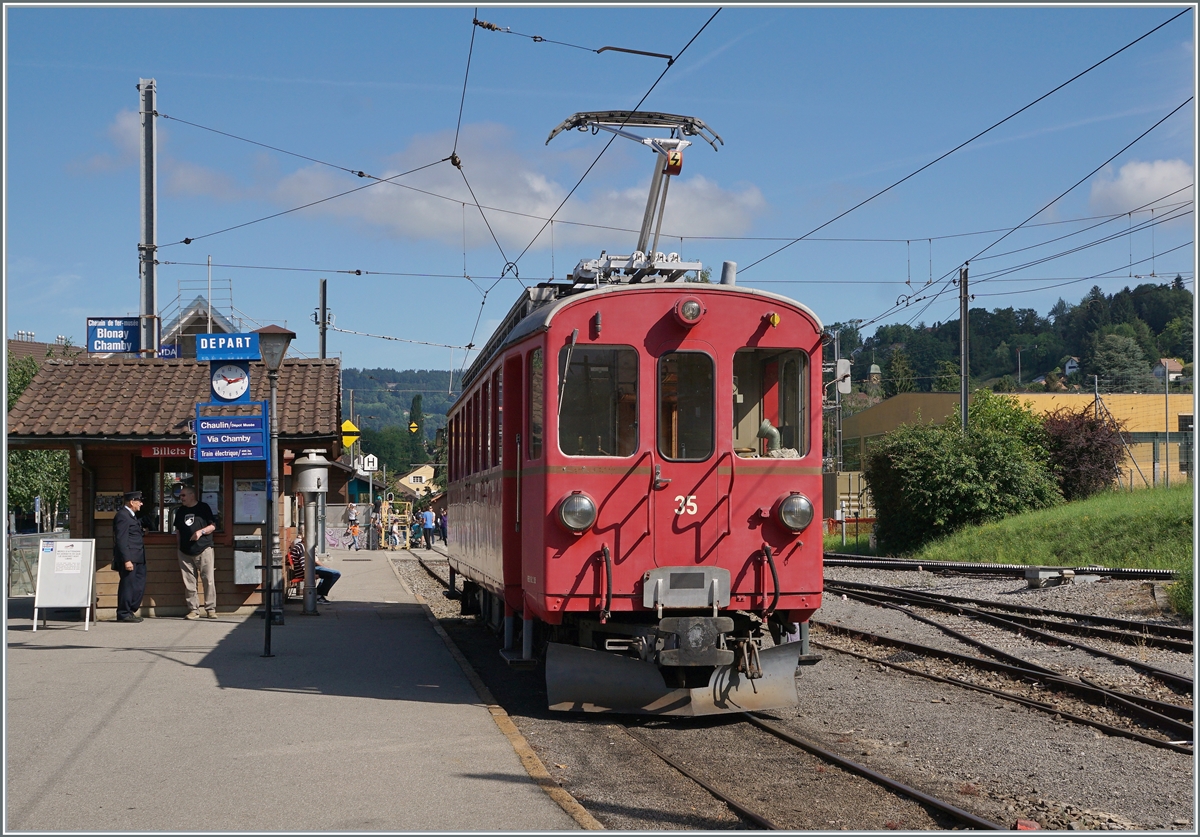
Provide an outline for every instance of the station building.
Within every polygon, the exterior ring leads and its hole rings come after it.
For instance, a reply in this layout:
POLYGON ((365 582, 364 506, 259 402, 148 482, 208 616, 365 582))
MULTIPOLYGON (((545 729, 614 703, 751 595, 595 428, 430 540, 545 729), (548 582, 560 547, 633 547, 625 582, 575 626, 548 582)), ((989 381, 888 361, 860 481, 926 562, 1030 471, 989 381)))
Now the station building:
MULTIPOLYGON (((96 619, 115 619, 117 573, 111 569, 112 523, 123 492, 140 489, 146 501, 142 511, 147 557, 147 582, 142 615, 159 616, 183 615, 187 610, 171 520, 183 485, 193 485, 219 518, 214 539, 218 612, 249 612, 262 603, 260 557, 250 552, 269 538, 263 510, 268 472, 264 461, 196 462, 190 427, 196 404, 211 401, 209 363, 192 360, 140 359, 114 355, 67 360, 43 360, 35 377, 9 413, 7 435, 10 449, 64 449, 70 456, 70 537, 96 540, 96 619)), ((286 549, 294 533, 294 503, 288 501, 291 461, 305 449, 321 449, 331 461, 340 455, 340 360, 285 359, 280 369, 276 402, 279 438, 281 486, 276 505, 280 520, 281 548, 286 549)), ((269 381, 264 363, 250 363, 251 400, 269 401, 269 381)), ((344 502, 347 478, 344 469, 331 468, 330 503, 344 502)), ((226 405, 221 413, 250 413, 254 407, 226 405)))

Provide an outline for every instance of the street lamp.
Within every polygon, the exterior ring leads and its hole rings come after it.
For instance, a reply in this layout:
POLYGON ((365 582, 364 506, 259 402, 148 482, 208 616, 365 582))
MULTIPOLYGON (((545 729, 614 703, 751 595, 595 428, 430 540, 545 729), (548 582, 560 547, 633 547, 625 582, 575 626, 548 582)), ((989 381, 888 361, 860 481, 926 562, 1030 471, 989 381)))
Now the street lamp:
MULTIPOLYGON (((259 342, 261 359, 267 367, 270 386, 269 422, 270 426, 270 471, 267 497, 271 552, 266 575, 265 602, 265 657, 271 657, 271 628, 273 620, 273 602, 276 593, 278 571, 282 565, 276 503, 279 481, 277 412, 276 408, 279 370, 289 344, 297 335, 293 332, 277 325, 270 325, 253 332, 259 335, 259 342)), ((282 618, 282 601, 280 601, 280 614, 282 618)))

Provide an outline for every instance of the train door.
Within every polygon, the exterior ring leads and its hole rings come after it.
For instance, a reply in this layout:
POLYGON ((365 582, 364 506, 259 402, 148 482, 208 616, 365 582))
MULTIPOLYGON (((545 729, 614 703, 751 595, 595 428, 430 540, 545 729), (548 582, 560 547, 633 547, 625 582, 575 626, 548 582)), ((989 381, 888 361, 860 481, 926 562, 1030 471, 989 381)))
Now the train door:
POLYGON ((514 354, 505 360, 498 394, 500 398, 497 426, 497 436, 500 440, 502 476, 501 525, 501 545, 503 557, 503 579, 505 587, 505 598, 510 607, 517 608, 521 605, 521 549, 520 502, 519 493, 524 441, 525 391, 523 376, 523 360, 521 354, 514 354))
POLYGON ((654 359, 655 437, 652 453, 651 493, 655 563, 659 566, 688 566, 715 562, 718 543, 727 530, 728 506, 720 501, 718 467, 724 445, 719 443, 717 424, 717 374, 716 353, 710 345, 695 340, 661 346, 654 359))

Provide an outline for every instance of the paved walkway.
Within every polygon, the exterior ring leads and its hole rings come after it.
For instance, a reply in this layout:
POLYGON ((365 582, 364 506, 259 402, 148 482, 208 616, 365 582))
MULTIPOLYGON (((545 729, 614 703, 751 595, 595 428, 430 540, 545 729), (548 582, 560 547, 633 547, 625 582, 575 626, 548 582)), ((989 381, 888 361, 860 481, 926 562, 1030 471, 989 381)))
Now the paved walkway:
POLYGON ((52 614, 48 627, 31 631, 32 600, 10 600, 7 629, 7 800, 4 831, 250 831, 574 830, 579 827, 532 780, 412 596, 401 586, 383 551, 333 551, 330 562, 344 574, 317 617, 288 612, 285 625, 272 629, 272 658, 264 658, 264 622, 255 616, 189 621, 177 618, 147 619, 138 625, 103 621, 86 632, 68 611, 52 614))

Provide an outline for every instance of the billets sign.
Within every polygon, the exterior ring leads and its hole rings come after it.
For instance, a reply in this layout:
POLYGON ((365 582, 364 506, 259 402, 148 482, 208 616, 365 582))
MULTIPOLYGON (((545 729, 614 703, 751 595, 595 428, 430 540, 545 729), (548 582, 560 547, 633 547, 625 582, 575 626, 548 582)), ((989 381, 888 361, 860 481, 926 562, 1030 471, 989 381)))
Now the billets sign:
POLYGON ((255 333, 236 333, 234 334, 204 334, 196 335, 196 359, 200 361, 223 360, 260 360, 259 335, 255 333))
POLYGON ((154 445, 142 445, 140 455, 144 458, 183 458, 196 459, 196 448, 190 445, 182 444, 158 444, 154 445))
POLYGON ((120 317, 116 318, 87 318, 87 349, 89 353, 137 353, 140 349, 140 325, 138 317, 120 317))

